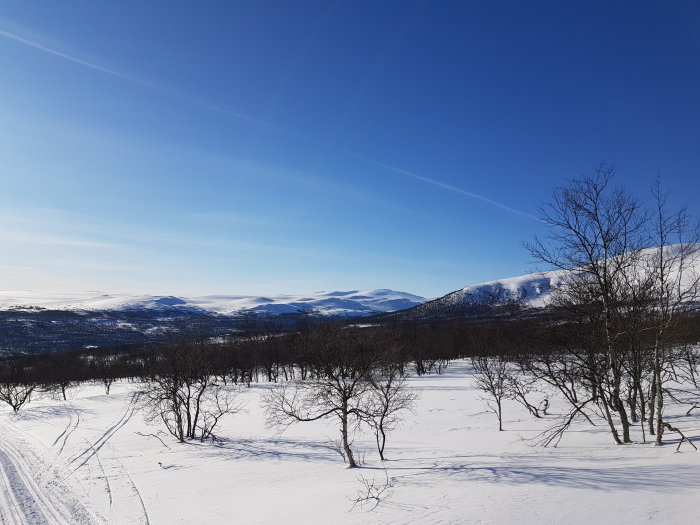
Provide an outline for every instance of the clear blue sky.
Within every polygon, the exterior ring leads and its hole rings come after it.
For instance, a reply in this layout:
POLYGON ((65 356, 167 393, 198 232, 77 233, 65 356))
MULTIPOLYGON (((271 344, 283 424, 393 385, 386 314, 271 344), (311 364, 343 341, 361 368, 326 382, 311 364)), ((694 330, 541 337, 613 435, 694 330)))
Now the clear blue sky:
POLYGON ((696 2, 282 1, 158 2, 31 1, 5 0, 0 9, 0 289, 94 290, 174 294, 223 293, 286 293, 386 287, 435 297, 470 284, 525 273, 533 269, 520 243, 540 231, 536 209, 564 179, 590 173, 602 161, 616 163, 619 183, 644 196, 656 174, 697 216, 700 187, 700 5, 696 2))

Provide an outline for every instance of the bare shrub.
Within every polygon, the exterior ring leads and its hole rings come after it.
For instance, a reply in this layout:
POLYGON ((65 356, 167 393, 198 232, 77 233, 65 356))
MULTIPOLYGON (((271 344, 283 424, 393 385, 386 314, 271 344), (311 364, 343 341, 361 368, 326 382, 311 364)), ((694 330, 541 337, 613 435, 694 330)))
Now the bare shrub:
POLYGON ((353 498, 349 498, 352 503, 350 511, 354 510, 358 506, 363 509, 365 505, 371 505, 370 511, 374 510, 381 502, 386 493, 394 486, 393 480, 389 477, 388 471, 384 468, 384 478, 378 480, 374 475, 371 480, 359 475, 356 479, 361 484, 361 488, 357 490, 357 495, 353 498))
POLYGON ((201 349, 194 345, 190 346, 184 345, 175 348, 166 355, 162 372, 149 378, 140 404, 144 407, 146 420, 150 422, 161 421, 172 436, 183 442, 187 439, 197 438, 201 440, 208 438, 216 439, 214 431, 222 416, 239 412, 243 407, 237 400, 237 394, 224 388, 216 382, 215 377, 206 367, 206 361, 202 359, 201 349))
POLYGON ((6 382, 2 382, 0 385, 0 400, 5 402, 11 406, 14 412, 18 411, 27 403, 31 400, 31 396, 37 385, 6 382))

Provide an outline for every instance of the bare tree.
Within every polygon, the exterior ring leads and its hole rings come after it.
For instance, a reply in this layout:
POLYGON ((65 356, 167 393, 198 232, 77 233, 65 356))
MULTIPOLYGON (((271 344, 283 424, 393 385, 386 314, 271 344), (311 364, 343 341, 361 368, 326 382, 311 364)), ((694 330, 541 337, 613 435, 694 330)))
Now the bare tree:
POLYGON ((548 413, 549 401, 547 394, 543 393, 537 379, 526 372, 526 368, 521 365, 519 369, 512 369, 508 371, 507 378, 507 397, 517 402, 527 409, 529 413, 536 418, 540 418, 548 413), (533 395, 539 395, 539 402, 531 400, 533 395))
MULTIPOLYGON (((553 202, 541 208, 542 220, 548 228, 548 236, 525 245, 537 261, 559 270, 562 284, 555 292, 553 304, 566 314, 566 323, 571 326, 568 336, 544 367, 535 358, 530 361, 530 369, 536 376, 559 389, 572 406, 571 418, 583 413, 590 421, 591 414, 582 411, 586 405, 593 403, 605 420, 616 443, 630 443, 630 423, 648 419, 649 429, 659 443, 665 426, 663 420, 664 399, 671 397, 667 385, 668 377, 678 378, 677 370, 687 355, 679 346, 678 328, 700 298, 700 278, 696 272, 700 253, 698 229, 685 209, 673 213, 668 211, 667 194, 661 191, 658 180, 653 187, 654 206, 651 212, 624 190, 611 188, 614 169, 603 164, 594 176, 570 181, 568 185, 555 191, 553 202), (573 380, 570 385, 556 377, 563 365, 573 380)), ((558 426, 565 430, 569 423, 558 426)))
POLYGON ((264 394, 263 401, 267 414, 267 422, 269 426, 283 429, 296 422, 307 422, 330 418, 337 418, 343 455, 351 468, 358 466, 351 447, 351 430, 367 417, 367 398, 372 392, 371 373, 377 357, 372 348, 360 335, 357 329, 343 331, 333 326, 318 326, 308 332, 307 343, 315 372, 305 380, 294 380, 275 389, 270 389, 264 394))
POLYGON ((700 237, 697 224, 689 218, 687 209, 683 208, 676 212, 669 212, 667 202, 669 194, 662 191, 659 179, 651 189, 655 203, 653 227, 653 237, 657 247, 648 259, 649 267, 647 271, 650 284, 650 307, 649 311, 654 335, 652 368, 651 407, 650 432, 655 435, 655 444, 661 444, 664 428, 672 428, 663 421, 665 371, 674 364, 672 330, 687 311, 689 306, 694 306, 700 298, 700 276, 697 271, 697 263, 700 258, 700 237))
POLYGON ((5 402, 11 406, 14 412, 19 411, 24 405, 30 401, 32 393, 37 386, 33 384, 27 384, 7 382, 0 382, 0 400, 5 402))
POLYGON ((499 426, 499 431, 503 431, 502 420, 502 402, 509 396, 509 383, 508 362, 503 356, 474 356, 472 362, 476 386, 490 397, 487 400, 487 405, 497 415, 499 426))
POLYGON ((385 460, 384 452, 386 444, 387 434, 394 430, 402 421, 403 413, 412 409, 418 394, 408 389, 406 382, 406 376, 398 365, 390 364, 373 374, 371 381, 371 392, 367 400, 365 421, 372 430, 375 436, 378 451, 381 461, 385 460))
POLYGON ((93 369, 93 373, 98 377, 100 382, 103 384, 106 394, 109 395, 112 384, 117 380, 117 373, 116 369, 117 359, 115 356, 96 356, 91 360, 90 365, 93 369))
POLYGON ((242 405, 236 401, 236 394, 224 389, 215 381, 215 375, 208 370, 206 361, 202 354, 202 349, 196 345, 183 345, 176 347, 169 352, 162 371, 149 379, 141 402, 146 411, 145 416, 148 422, 161 421, 169 432, 182 443, 187 439, 198 438, 202 440, 209 438, 215 439, 214 430, 221 417, 226 414, 236 413, 242 409, 242 405))
POLYGON ((648 217, 639 202, 623 190, 610 188, 614 170, 611 166, 601 165, 594 176, 572 180, 569 185, 555 191, 553 202, 541 208, 542 221, 549 227, 545 241, 538 239, 526 246, 536 260, 561 270, 564 282, 559 291, 559 305, 576 311, 576 315, 586 319, 590 336, 579 340, 594 358, 594 366, 587 366, 592 389, 616 443, 630 442, 630 423, 622 396, 626 351, 619 334, 628 332, 626 305, 631 294, 629 288, 637 283, 634 272, 639 266, 637 262, 647 239, 645 229, 648 217), (622 432, 621 438, 612 413, 619 415, 622 432))

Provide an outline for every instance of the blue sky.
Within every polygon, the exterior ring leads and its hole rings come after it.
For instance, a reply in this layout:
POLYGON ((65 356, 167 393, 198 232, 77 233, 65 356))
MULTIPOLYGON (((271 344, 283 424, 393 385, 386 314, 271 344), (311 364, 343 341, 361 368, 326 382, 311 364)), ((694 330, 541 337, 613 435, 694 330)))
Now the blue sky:
POLYGON ((520 243, 541 232, 536 210, 565 179, 591 173, 602 160, 617 165, 618 183, 644 197, 657 173, 672 191, 674 203, 685 203, 700 216, 700 6, 695 2, 511 2, 416 1, 70 2, 9 0, 0 4, 0 289, 93 290, 165 294, 248 293, 296 293, 335 289, 391 288, 435 297, 470 284, 525 273, 534 269, 520 243))

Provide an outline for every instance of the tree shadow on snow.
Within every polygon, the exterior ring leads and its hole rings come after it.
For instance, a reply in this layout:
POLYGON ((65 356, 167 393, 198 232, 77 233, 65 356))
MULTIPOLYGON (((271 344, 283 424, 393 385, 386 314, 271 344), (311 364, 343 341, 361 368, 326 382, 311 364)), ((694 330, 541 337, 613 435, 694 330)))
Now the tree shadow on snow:
POLYGON ((58 405, 56 406, 30 406, 20 411, 13 414, 14 421, 33 421, 37 420, 45 422, 52 419, 70 418, 78 414, 92 413, 93 411, 75 407, 71 405, 58 405))
POLYGON ((252 439, 252 438, 217 442, 211 449, 211 453, 222 459, 240 460, 245 459, 275 459, 309 461, 338 462, 342 461, 337 452, 331 449, 328 442, 294 440, 282 438, 252 439))
POLYGON ((515 465, 501 466, 476 466, 472 463, 455 465, 420 467, 389 467, 389 471, 400 479, 413 478, 412 482, 423 483, 433 485, 436 481, 432 475, 439 474, 469 482, 480 482, 515 485, 524 484, 540 484, 571 488, 602 490, 652 490, 669 492, 684 489, 700 488, 700 470, 691 465, 686 468, 674 468, 672 477, 669 475, 668 466, 630 466, 611 468, 589 468, 554 466, 515 465))
POLYGON ((462 386, 458 385, 431 385, 415 384, 415 383, 411 385, 415 390, 420 392, 425 391, 446 392, 450 391, 457 392, 470 392, 476 390, 474 387, 467 385, 462 386))

